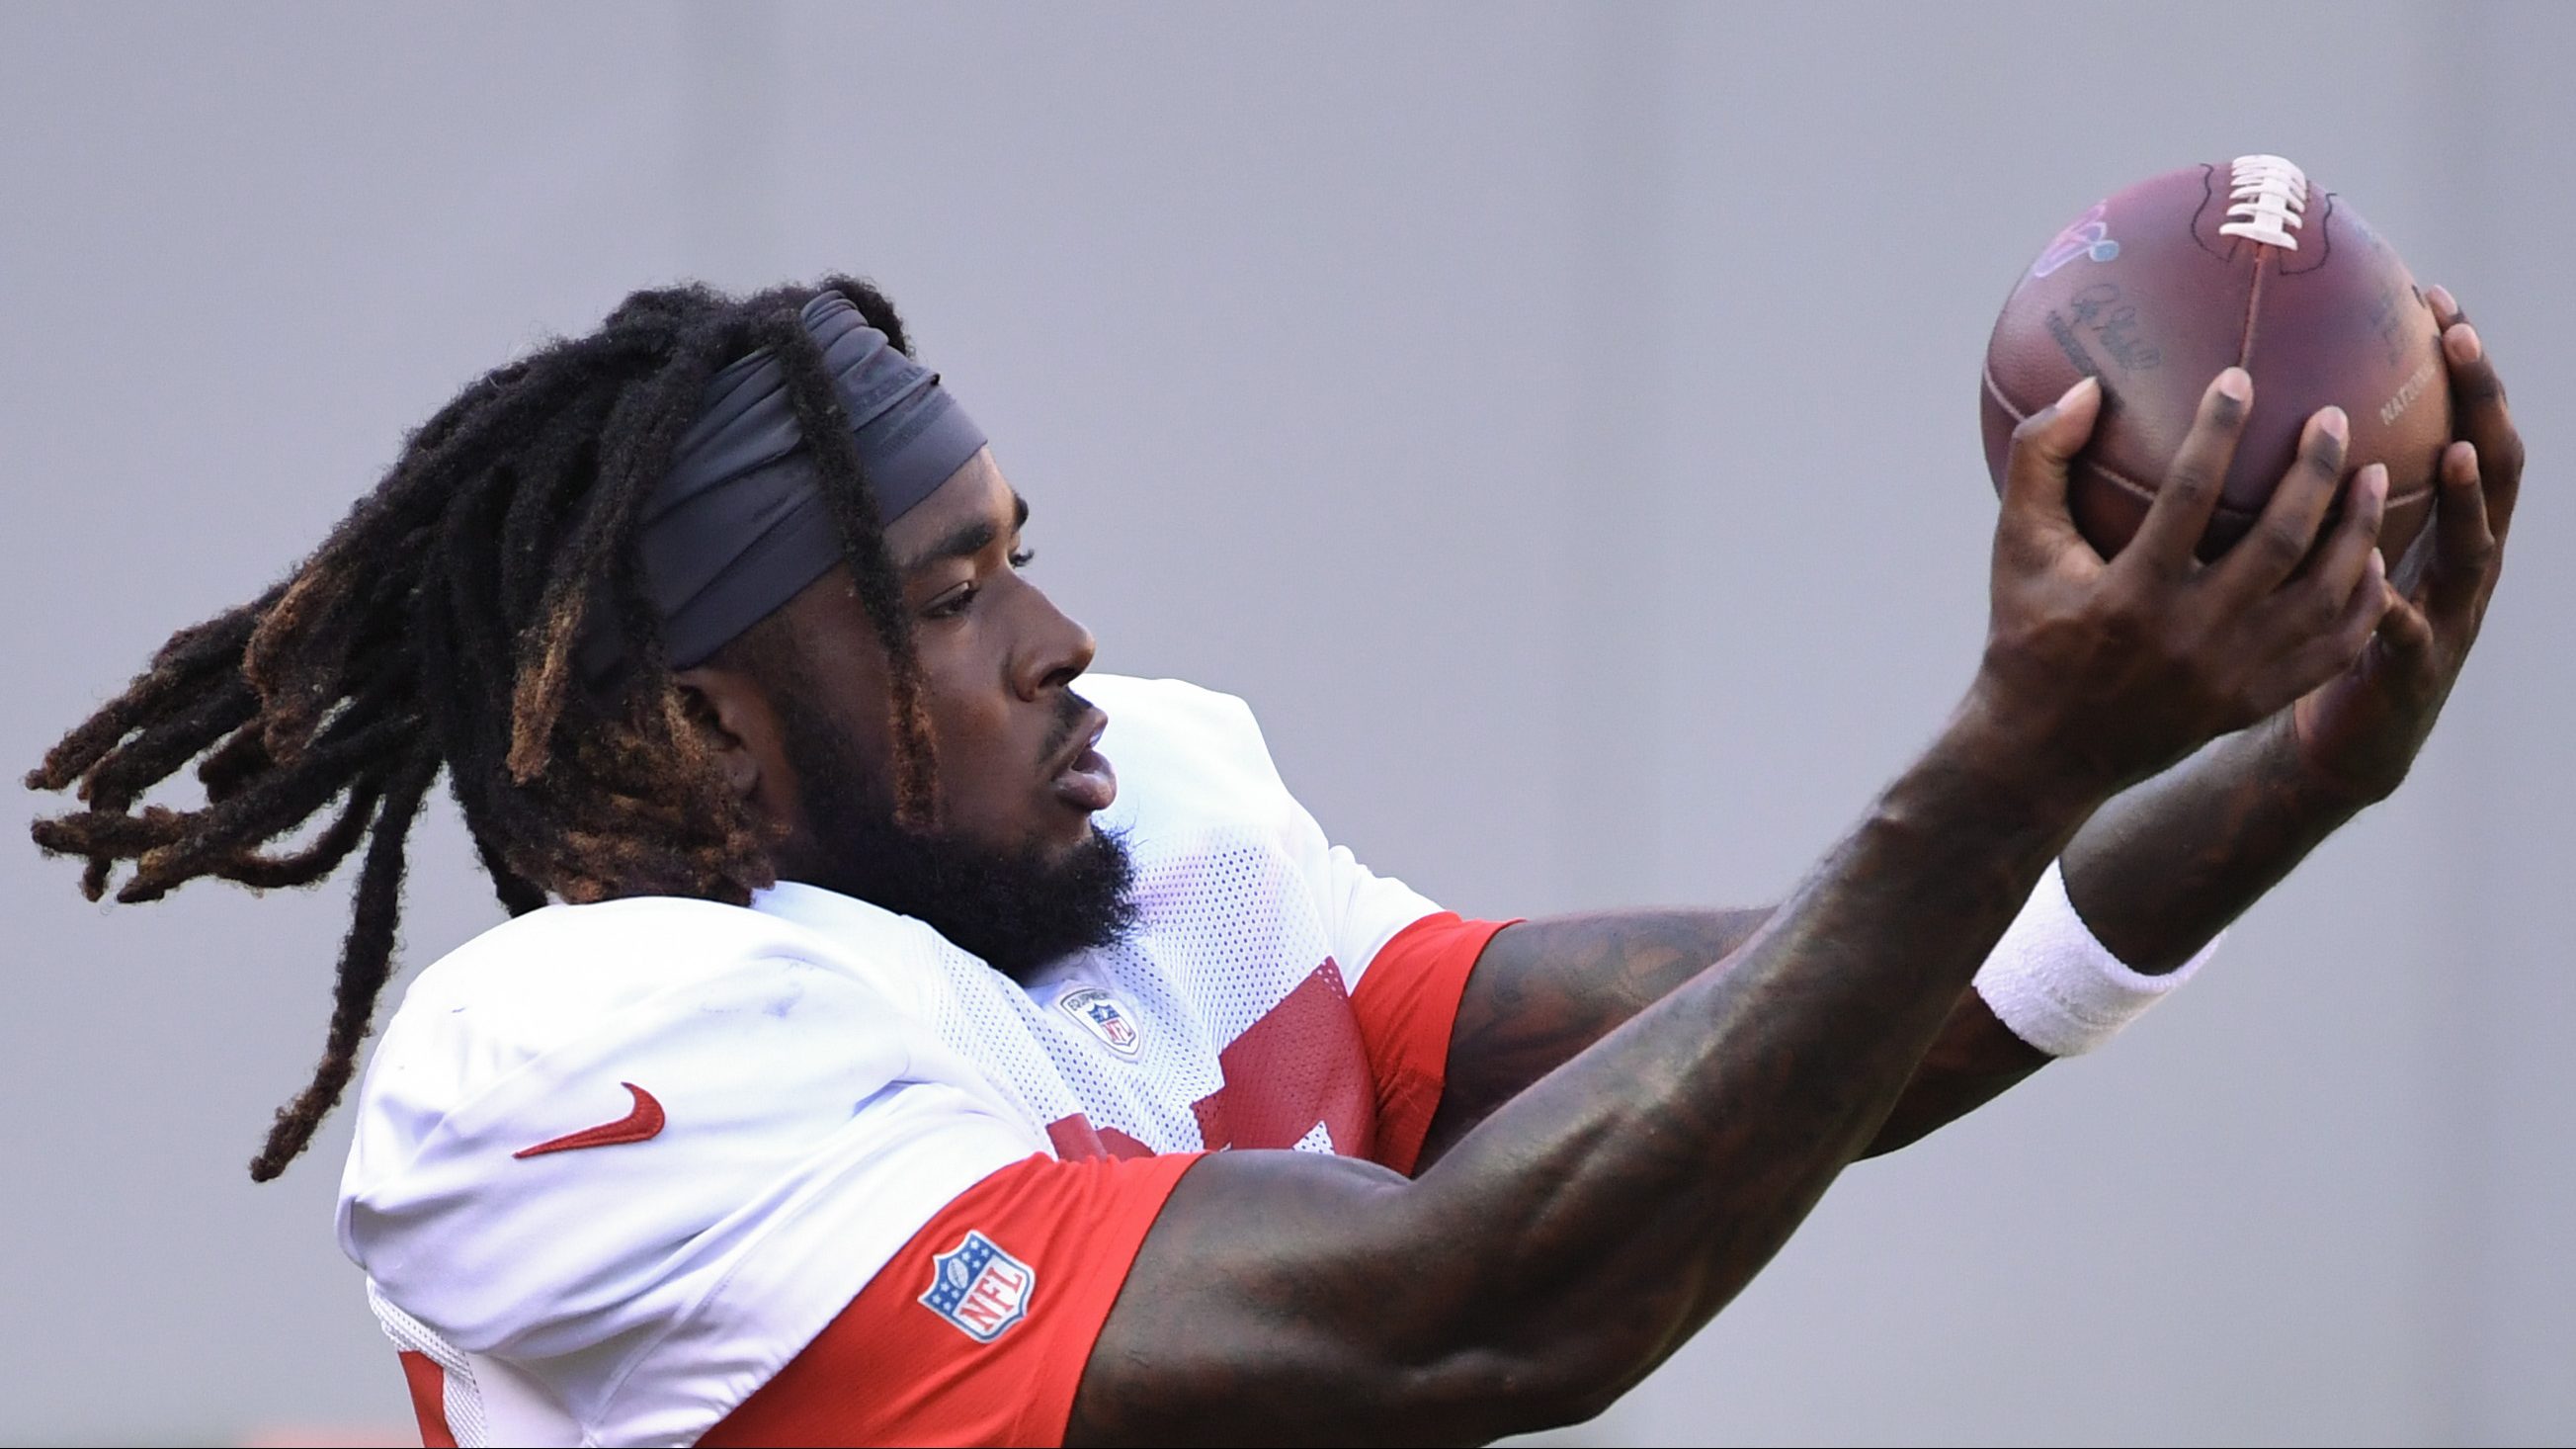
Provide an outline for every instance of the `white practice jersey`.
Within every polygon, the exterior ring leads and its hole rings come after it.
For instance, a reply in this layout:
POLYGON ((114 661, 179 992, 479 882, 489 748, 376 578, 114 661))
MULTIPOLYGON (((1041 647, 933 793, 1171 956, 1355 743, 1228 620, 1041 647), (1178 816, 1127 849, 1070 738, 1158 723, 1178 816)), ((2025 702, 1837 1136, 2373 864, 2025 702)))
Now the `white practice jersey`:
POLYGON ((1334 846, 1284 786, 1243 703, 1184 683, 1087 676, 1079 689, 1103 707, 1121 794, 1099 825, 1125 834, 1136 868, 1137 927, 1122 944, 1069 958, 1021 985, 914 920, 814 887, 783 883, 744 908, 669 897, 547 907, 487 931, 422 972, 385 1029, 360 1091, 337 1228, 408 1371, 426 1433, 468 1443, 693 1443, 778 1379, 761 1408, 844 1418, 762 1419, 760 1432, 1020 1436, 1059 1433, 1079 1361, 1153 1212, 1189 1159, 1147 1172, 1143 1160, 1225 1147, 1290 1148, 1372 1158, 1408 1170, 1436 1100, 1456 994, 1493 924, 1463 923, 1334 846), (865 1362, 812 1392, 779 1376, 846 1313, 865 1362), (1000 1173, 1062 1167, 1043 1187, 1000 1173))

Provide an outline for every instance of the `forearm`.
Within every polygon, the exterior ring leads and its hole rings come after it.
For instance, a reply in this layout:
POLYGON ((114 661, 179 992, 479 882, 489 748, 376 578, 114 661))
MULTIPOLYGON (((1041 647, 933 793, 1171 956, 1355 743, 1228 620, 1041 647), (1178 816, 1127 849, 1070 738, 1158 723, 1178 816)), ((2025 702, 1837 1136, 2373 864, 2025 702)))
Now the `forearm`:
POLYGON ((2170 971, 2187 961, 2362 807, 2359 798, 2335 789, 2301 764, 2291 738, 2287 711, 2211 745, 2183 764, 2116 797, 2094 814, 2068 845, 2062 867, 2069 898, 2093 934, 2126 965, 2147 975, 2170 971))
POLYGON ((1991 946, 2065 836, 2044 819, 1997 821, 1970 801, 1979 788, 1936 763, 1908 775, 1722 970, 1706 972, 1523 1093, 1466 1138, 1419 1184, 1442 1210, 1489 1223, 1530 1262, 1563 1265, 1537 1282, 1493 1286, 1516 1301, 1483 1304, 1479 1314, 1556 1338, 1566 1297, 1582 1301, 1572 1321, 1611 1322, 1610 1301, 1627 1302, 1643 1337, 1676 1344, 1749 1281, 1839 1172, 1873 1140, 1991 946), (1515 1315, 1534 1293, 1550 1295, 1546 1313, 1515 1315))

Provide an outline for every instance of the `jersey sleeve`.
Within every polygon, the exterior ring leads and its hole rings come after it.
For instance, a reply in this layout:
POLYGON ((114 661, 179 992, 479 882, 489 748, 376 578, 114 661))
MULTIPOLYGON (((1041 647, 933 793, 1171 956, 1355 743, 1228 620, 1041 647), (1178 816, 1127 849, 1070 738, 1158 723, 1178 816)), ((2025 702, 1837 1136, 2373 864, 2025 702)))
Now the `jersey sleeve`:
POLYGON ((1478 958, 1493 936, 1511 922, 1463 919, 1454 913, 1440 912, 1411 922, 1387 941, 1370 962, 1352 999, 1377 1098, 1376 1161, 1410 1177, 1415 1170, 1427 1132, 1445 1089, 1450 1044, 1460 1003, 1478 958))
MULTIPOLYGON (((498 1359, 558 1405, 588 1442, 688 1443, 764 1386, 896 1260, 927 1224, 997 1173, 1049 1149, 1040 1130, 881 994, 846 973, 807 961, 761 956, 683 973, 650 989, 602 998, 577 1025, 536 1039, 473 1006, 407 999, 369 1069, 341 1202, 341 1241, 383 1297, 457 1349, 498 1359)), ((617 965, 649 979, 648 948, 617 965)))
POLYGON ((813 1341, 765 1386, 697 1442, 704 1446, 791 1444, 989 1445, 1061 1443, 1082 1372, 1143 1239, 1175 1184, 1199 1153, 1070 1163, 1036 1157, 994 1173, 953 1200, 913 1236, 813 1341))

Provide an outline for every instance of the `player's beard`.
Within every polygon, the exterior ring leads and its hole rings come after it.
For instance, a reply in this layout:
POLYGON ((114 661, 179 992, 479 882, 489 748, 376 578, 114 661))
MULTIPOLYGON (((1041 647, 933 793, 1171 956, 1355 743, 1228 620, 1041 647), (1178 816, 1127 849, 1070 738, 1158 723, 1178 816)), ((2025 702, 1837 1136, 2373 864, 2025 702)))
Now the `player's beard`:
MULTIPOLYGON (((1033 842, 1012 850, 932 832, 915 832, 898 825, 888 782, 799 690, 787 690, 778 699, 783 748, 799 782, 804 819, 821 856, 809 882, 925 922, 954 944, 1018 981, 1072 953, 1116 943, 1133 925, 1132 863, 1120 835, 1096 827, 1073 849, 1049 851, 1033 842)), ((1087 706, 1068 695, 1062 713, 1068 728, 1087 706)))

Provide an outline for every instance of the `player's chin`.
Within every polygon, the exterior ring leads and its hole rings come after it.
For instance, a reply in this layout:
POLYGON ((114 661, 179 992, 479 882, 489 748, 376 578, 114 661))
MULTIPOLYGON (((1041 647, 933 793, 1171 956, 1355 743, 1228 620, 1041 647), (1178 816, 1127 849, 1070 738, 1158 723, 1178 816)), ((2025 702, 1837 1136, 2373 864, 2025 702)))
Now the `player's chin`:
POLYGON ((1051 794, 1041 807, 1042 825, 1032 834, 1043 852, 1052 862, 1069 858, 1089 844, 1097 834, 1096 811, 1086 806, 1070 803, 1051 794))
POLYGON ((1056 864, 1078 852, 1096 833, 1093 811, 1063 799, 1050 790, 1042 790, 1010 838, 1019 842, 1021 850, 1047 864, 1056 864))

